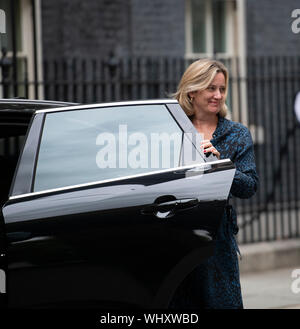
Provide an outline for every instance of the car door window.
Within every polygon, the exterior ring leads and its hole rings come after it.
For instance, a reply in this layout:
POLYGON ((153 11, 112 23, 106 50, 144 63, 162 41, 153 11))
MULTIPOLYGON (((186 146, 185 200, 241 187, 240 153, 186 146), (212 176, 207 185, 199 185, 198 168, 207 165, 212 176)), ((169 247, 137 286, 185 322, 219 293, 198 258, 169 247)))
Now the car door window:
POLYGON ((165 105, 135 105, 73 110, 47 113, 45 119, 37 163, 33 191, 39 191, 99 181, 150 172, 180 166, 180 160, 183 132, 171 115, 165 105))

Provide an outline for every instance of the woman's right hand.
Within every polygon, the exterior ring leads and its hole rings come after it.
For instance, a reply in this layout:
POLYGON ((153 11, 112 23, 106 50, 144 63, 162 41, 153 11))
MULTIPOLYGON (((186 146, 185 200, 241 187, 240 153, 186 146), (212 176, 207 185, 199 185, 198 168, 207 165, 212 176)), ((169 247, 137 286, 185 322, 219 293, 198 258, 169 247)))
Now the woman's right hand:
POLYGON ((219 160, 220 158, 220 154, 219 152, 213 145, 210 141, 211 140, 202 140, 201 142, 201 146, 200 146, 204 151, 205 155, 206 154, 210 152, 214 154, 219 160))

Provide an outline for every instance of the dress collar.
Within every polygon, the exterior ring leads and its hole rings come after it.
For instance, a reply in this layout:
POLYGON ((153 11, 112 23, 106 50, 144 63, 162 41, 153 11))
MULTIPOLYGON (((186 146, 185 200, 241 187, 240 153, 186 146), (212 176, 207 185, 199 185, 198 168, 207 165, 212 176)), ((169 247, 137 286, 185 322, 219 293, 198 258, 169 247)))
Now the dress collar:
POLYGON ((227 131, 229 127, 229 123, 230 121, 223 117, 220 117, 218 114, 218 121, 217 126, 212 136, 213 136, 213 139, 219 138, 226 134, 227 131))

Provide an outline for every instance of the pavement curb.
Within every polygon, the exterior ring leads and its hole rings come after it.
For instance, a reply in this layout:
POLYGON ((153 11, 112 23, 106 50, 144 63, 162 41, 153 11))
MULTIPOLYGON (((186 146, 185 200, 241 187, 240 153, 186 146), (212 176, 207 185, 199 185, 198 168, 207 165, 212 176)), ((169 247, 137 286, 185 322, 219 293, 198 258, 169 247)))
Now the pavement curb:
POLYGON ((300 268, 300 239, 288 239, 277 241, 256 243, 252 244, 248 244, 240 245, 239 247, 242 257, 239 261, 240 271, 241 274, 253 272, 264 271, 281 268, 287 267, 291 267, 300 268))

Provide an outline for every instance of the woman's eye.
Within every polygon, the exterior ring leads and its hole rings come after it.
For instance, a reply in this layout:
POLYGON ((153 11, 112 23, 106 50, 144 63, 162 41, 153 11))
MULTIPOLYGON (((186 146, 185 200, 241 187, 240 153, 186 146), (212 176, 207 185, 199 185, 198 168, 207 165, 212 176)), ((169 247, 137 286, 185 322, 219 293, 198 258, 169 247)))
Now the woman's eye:
MULTIPOLYGON (((217 88, 213 86, 210 86, 206 89, 211 92, 215 92, 217 89, 217 88)), ((222 87, 220 88, 219 89, 220 93, 224 94, 226 92, 226 88, 222 87)))

